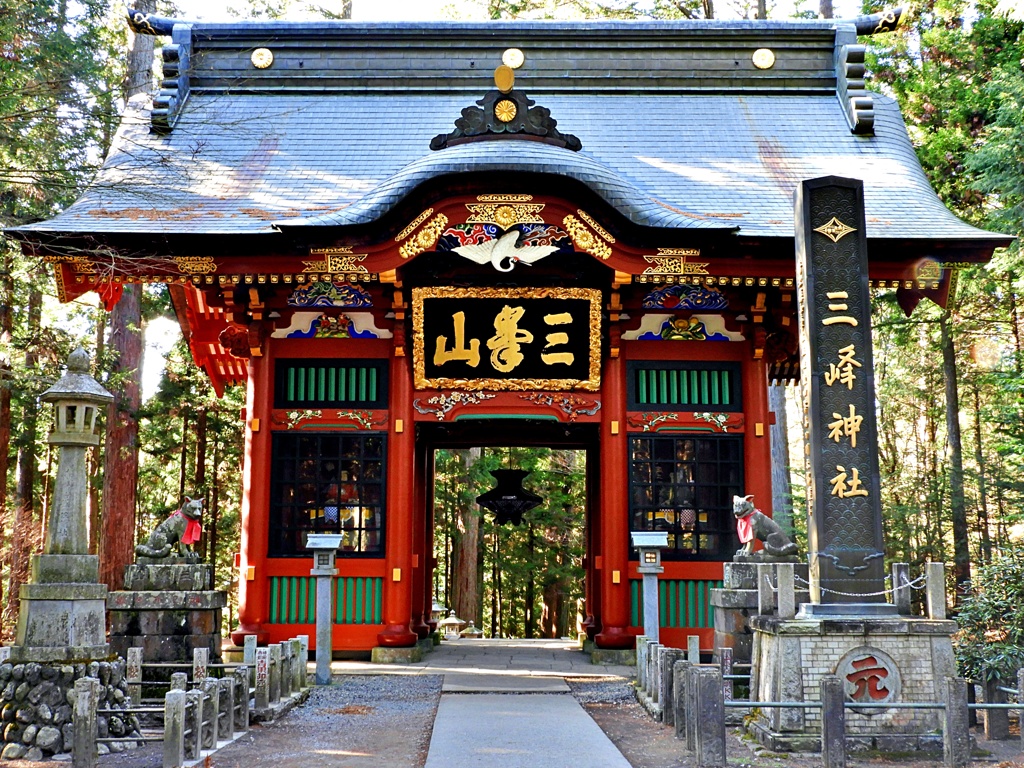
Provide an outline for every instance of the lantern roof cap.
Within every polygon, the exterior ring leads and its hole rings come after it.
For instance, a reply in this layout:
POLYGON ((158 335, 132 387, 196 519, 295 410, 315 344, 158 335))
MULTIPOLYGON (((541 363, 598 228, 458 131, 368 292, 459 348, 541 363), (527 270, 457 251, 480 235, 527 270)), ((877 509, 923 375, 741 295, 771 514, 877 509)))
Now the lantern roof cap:
POLYGON ((114 399, 112 394, 103 387, 90 373, 90 359, 88 353, 80 346, 69 355, 67 363, 67 371, 55 384, 42 393, 41 398, 42 402, 55 402, 59 400, 81 400, 99 405, 109 403, 114 399))

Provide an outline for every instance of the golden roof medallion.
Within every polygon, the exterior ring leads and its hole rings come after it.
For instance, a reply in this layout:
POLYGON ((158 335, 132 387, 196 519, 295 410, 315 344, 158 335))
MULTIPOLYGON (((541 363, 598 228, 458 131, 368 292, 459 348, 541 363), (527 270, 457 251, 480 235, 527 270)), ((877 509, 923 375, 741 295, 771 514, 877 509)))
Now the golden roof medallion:
POLYGON ((522 67, 525 61, 525 56, 521 49, 515 48, 511 48, 504 51, 502 55, 502 63, 512 69, 518 69, 522 67))
POLYGON ((272 51, 267 48, 257 48, 252 53, 250 58, 253 65, 258 69, 264 69, 268 68, 272 65, 274 58, 272 51))
POLYGON ((494 72, 494 79, 496 88, 502 93, 508 93, 513 89, 515 77, 514 71, 509 67, 505 65, 499 65, 494 72))
POLYGON ((766 48, 756 49, 752 56, 752 61, 755 67, 759 69, 768 69, 772 68, 775 62, 775 55, 772 50, 766 48))
POLYGON ((507 123, 515 118, 517 111, 515 103, 507 99, 503 99, 495 104, 494 110, 496 118, 502 122, 507 123))

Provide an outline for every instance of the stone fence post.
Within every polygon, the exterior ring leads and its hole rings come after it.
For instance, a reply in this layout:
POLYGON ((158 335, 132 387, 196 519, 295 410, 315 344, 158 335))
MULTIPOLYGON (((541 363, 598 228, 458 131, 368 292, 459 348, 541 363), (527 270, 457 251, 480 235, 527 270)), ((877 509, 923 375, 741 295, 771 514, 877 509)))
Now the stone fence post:
POLYGON ((209 648, 195 648, 193 652, 192 681, 194 686, 199 687, 207 676, 209 656, 209 648))
POLYGON ((202 748, 208 750, 215 750, 219 739, 218 730, 218 723, 220 707, 219 702, 219 685, 217 679, 207 677, 202 682, 203 707, 202 736, 202 748))
POLYGON ((72 713, 74 734, 72 748, 72 768, 95 768, 97 759, 97 718, 96 711, 98 702, 100 682, 97 678, 86 677, 75 680, 75 699, 72 713))
POLYGON ((165 696, 164 722, 163 759, 163 768, 180 768, 185 760, 185 715, 186 693, 182 690, 170 690, 165 696))
POLYGON ((701 663, 700 656, 700 637, 696 635, 689 635, 687 638, 687 657, 691 665, 698 665, 701 663))
POLYGON ((700 768, 726 768, 726 734, 724 701, 721 672, 719 668, 714 666, 702 666, 697 668, 696 683, 697 707, 695 711, 700 713, 700 719, 695 723, 697 763, 700 768))
POLYGON ((4 663, 10 659, 11 652, 11 648, 7 646, 0 646, 0 664, 4 663))
POLYGON ((910 569, 908 563, 892 563, 891 572, 893 592, 893 601, 899 615, 906 616, 912 615, 912 598, 910 585, 910 569))
POLYGON ((270 652, 270 667, 269 671, 270 687, 270 700, 271 704, 275 704, 280 700, 281 694, 281 683, 282 651, 281 644, 276 643, 268 645, 270 652))
POLYGON ((944 765, 950 768, 967 768, 970 762, 970 736, 968 722, 967 684, 965 678, 946 678, 946 699, 945 720, 943 730, 944 765))
POLYGON ((657 661, 659 650, 661 646, 660 642, 654 641, 649 641, 646 656, 646 666, 647 668, 645 676, 646 686, 644 692, 648 698, 654 703, 657 689, 657 661))
POLYGON ((662 651, 660 659, 660 685, 659 700, 661 707, 663 725, 674 725, 675 721, 674 678, 674 664, 684 658, 684 653, 682 649, 665 647, 662 651))
POLYGON ((795 617, 797 608, 796 602, 795 563, 777 563, 775 567, 777 592, 776 593, 776 607, 778 619, 791 619, 795 617))
POLYGON ((267 646, 255 650, 255 709, 258 713, 268 709, 270 702, 270 650, 267 646))
POLYGON ((198 760, 202 749, 203 721, 204 717, 203 692, 198 688, 193 688, 185 692, 185 754, 186 760, 198 760))
MULTIPOLYGON (((984 714, 984 727, 985 737, 990 740, 1005 740, 1009 738, 1009 711, 1005 709, 985 709, 984 714)), ((985 681, 985 703, 997 703, 1002 704, 1007 703, 1008 699, 1004 691, 1000 690, 1004 681, 997 679, 985 681)))
POLYGON ((646 676, 647 670, 646 661, 647 645, 648 639, 645 635, 641 635, 636 638, 637 683, 639 690, 646 691, 646 676))
POLYGON ((947 615, 945 572, 945 563, 928 562, 926 566, 926 605, 929 618, 935 620, 945 619, 947 615))
POLYGON ((688 713, 686 708, 687 704, 687 694, 688 672, 691 663, 684 658, 673 663, 673 673, 672 677, 673 687, 672 699, 673 703, 673 717, 675 728, 675 738, 684 739, 686 735, 688 713))
POLYGON ((142 699, 142 677, 143 649, 140 647, 132 647, 127 649, 126 658, 126 678, 128 685, 128 695, 133 705, 137 706, 141 705, 142 699))
POLYGON ((281 651, 280 671, 279 676, 280 694, 280 698, 285 699, 289 698, 291 694, 292 682, 292 647, 290 642, 286 641, 279 644, 281 651))
POLYGON ((257 644, 257 635, 246 635, 244 639, 243 656, 243 663, 247 666, 251 673, 252 678, 249 682, 250 687, 255 685, 256 654, 257 644))
POLYGON ((304 687, 304 673, 306 665, 306 658, 304 654, 304 650, 300 639, 296 637, 290 640, 291 650, 292 678, 291 687, 293 693, 300 693, 304 687))
POLYGON ((298 635, 297 638, 301 647, 299 668, 301 676, 300 680, 301 682, 300 688, 304 690, 309 685, 307 680, 308 674, 309 648, 309 635, 298 635))
POLYGON ((822 763, 825 768, 846 768, 845 733, 845 698, 842 679, 833 675, 826 675, 821 678, 820 689, 820 697, 822 705, 822 724, 821 743, 822 763))
POLYGON ((188 688, 188 675, 184 672, 177 672, 171 674, 170 690, 186 691, 188 688))
POLYGON ((235 680, 232 675, 218 679, 219 697, 218 724, 218 740, 233 740, 235 735, 235 680))
POLYGON ((776 609, 775 574, 774 564, 769 563, 757 563, 756 568, 758 607, 758 614, 763 615, 769 615, 774 614, 776 609))
POLYGON ((243 665, 235 668, 233 676, 235 683, 235 696, 234 730, 242 732, 247 731, 249 727, 250 713, 250 677, 248 667, 243 665))

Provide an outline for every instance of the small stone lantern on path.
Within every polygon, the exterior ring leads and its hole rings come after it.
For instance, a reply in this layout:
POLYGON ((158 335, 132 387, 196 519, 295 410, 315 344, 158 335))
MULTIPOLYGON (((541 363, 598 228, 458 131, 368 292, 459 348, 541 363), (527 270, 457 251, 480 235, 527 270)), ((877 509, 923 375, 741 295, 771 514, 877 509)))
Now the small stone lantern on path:
POLYGON ((639 550, 639 562, 637 570, 642 576, 642 586, 644 621, 644 635, 653 642, 658 642, 660 635, 660 611, 658 589, 658 575, 664 571, 661 561, 661 550, 668 546, 667 532, 631 532, 632 543, 639 550))
POLYGON ((460 628, 467 623, 455 616, 455 611, 451 610, 448 617, 438 622, 438 626, 444 634, 445 639, 458 639, 460 628))
POLYGON ((331 681, 332 640, 332 581, 337 574, 335 565, 337 551, 341 545, 343 534, 316 534, 312 533, 307 536, 306 548, 313 550, 314 565, 309 574, 316 577, 316 658, 315 684, 320 685, 329 685, 331 681))

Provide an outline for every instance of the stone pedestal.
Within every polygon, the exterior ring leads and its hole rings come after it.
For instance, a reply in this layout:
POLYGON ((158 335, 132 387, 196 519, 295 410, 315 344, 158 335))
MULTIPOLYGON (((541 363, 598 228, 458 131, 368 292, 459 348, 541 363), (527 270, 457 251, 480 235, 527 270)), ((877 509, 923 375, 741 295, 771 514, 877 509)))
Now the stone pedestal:
MULTIPOLYGON (((732 563, 724 563, 723 587, 712 589, 710 601, 714 611, 714 663, 720 663, 718 648, 731 648, 733 652, 733 662, 742 664, 751 662, 754 634, 749 624, 750 618, 758 615, 758 564, 764 562, 755 556, 747 557, 737 556, 732 563)), ((806 563, 794 563, 797 584, 806 585, 808 580, 808 567, 806 563)), ((796 603, 809 601, 808 590, 804 587, 796 592, 796 603)))
POLYGON ((226 604, 226 593, 212 589, 213 570, 211 565, 186 563, 184 558, 167 558, 160 560, 139 557, 139 562, 125 568, 125 590, 108 594, 107 602, 110 619, 110 643, 112 651, 125 656, 129 647, 142 647, 144 662, 174 662, 191 663, 195 648, 209 649, 210 662, 219 663, 221 650, 221 610, 226 604))
MULTIPOLYGON (((781 619, 771 616, 755 616, 749 621, 754 634, 751 700, 820 702, 820 682, 825 675, 839 676, 847 702, 939 703, 945 700, 945 678, 956 676, 951 637, 957 626, 954 621, 907 617, 879 618, 807 618, 781 619)), ((850 751, 942 752, 941 710, 865 708, 846 708, 846 743, 850 751)), ((820 750, 821 716, 820 709, 762 709, 750 725, 750 731, 760 743, 776 752, 820 750)))

